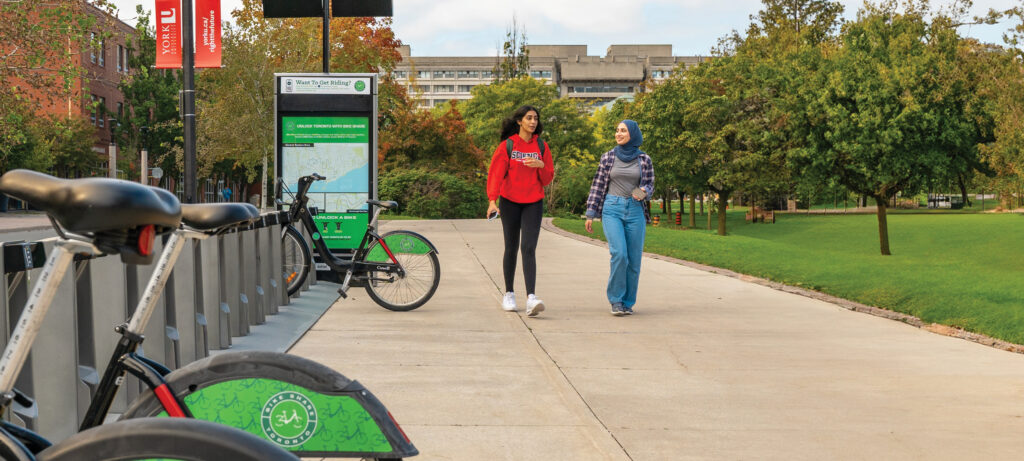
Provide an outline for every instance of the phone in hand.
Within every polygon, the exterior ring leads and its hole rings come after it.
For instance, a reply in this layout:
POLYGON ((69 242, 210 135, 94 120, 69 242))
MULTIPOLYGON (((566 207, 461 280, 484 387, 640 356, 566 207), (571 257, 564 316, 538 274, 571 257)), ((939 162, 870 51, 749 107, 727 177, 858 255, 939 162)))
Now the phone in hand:
POLYGON ((499 216, 499 214, 496 210, 495 212, 490 213, 487 218, 489 222, 495 219, 499 216))

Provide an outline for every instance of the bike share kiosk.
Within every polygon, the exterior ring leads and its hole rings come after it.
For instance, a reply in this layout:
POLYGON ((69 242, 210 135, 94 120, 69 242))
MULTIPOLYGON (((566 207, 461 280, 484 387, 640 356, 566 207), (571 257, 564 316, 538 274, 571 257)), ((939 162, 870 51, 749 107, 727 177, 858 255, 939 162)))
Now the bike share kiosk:
MULTIPOLYGON (((274 178, 280 178, 287 190, 296 191, 298 178, 315 172, 327 177, 326 181, 314 183, 309 193, 310 203, 319 212, 314 217, 317 229, 307 229, 313 239, 321 239, 333 253, 341 255, 350 254, 360 243, 366 231, 369 215, 366 200, 377 198, 377 115, 378 95, 376 74, 275 74, 276 161, 274 178)), ((317 279, 339 282, 337 274, 320 261, 316 261, 317 279)), ((283 199, 280 183, 277 188, 277 198, 283 199)))

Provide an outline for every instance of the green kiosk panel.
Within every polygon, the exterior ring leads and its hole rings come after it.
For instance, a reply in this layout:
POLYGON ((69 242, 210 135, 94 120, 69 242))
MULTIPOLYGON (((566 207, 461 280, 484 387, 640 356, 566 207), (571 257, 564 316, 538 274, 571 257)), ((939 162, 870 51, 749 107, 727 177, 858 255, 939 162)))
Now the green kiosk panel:
MULTIPOLYGON (((315 182, 309 192, 310 205, 320 212, 314 219, 317 229, 309 231, 314 238, 321 238, 332 251, 342 253, 357 247, 364 236, 368 220, 367 199, 376 199, 377 101, 377 76, 373 74, 276 74, 277 157, 276 174, 288 190, 296 190, 298 177, 316 173, 325 176, 327 180, 315 182)), ((318 263, 318 271, 327 269, 325 265, 318 263)), ((288 202, 289 196, 279 197, 288 202)))

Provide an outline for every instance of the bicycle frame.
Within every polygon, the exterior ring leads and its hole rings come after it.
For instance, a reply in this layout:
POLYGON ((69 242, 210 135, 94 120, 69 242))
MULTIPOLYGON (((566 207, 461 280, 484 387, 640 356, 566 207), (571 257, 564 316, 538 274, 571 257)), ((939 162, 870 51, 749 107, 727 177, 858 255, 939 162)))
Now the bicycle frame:
MULTIPOLYGON (((370 204, 373 213, 371 218, 368 222, 367 230, 360 243, 353 252, 351 258, 346 260, 337 257, 327 248, 326 244, 322 238, 314 238, 313 243, 316 250, 324 262, 336 273, 345 274, 340 291, 343 295, 354 279, 362 284, 368 281, 366 274, 370 272, 380 272, 404 276, 404 271, 392 252, 376 230, 376 225, 381 209, 370 204), (390 262, 365 262, 366 249, 372 241, 378 241, 391 260, 390 262)), ((300 222, 311 232, 315 232, 316 226, 309 211, 307 194, 315 179, 309 175, 299 178, 298 190, 295 199, 289 210, 289 223, 300 222)))
MULTIPOLYGON (((77 253, 92 257, 104 253, 89 242, 86 237, 66 238, 56 237, 44 241, 54 242, 54 250, 48 258, 36 283, 33 287, 22 313, 0 360, 0 411, 6 410, 17 397, 14 384, 24 364, 63 277, 77 253)), ((125 373, 130 372, 151 387, 169 407, 171 416, 188 416, 188 411, 167 389, 161 377, 162 366, 134 354, 142 340, 142 335, 129 333, 130 328, 119 343, 104 375, 106 387, 100 388, 107 400, 104 407, 102 399, 94 399, 82 429, 101 424, 125 373)), ((147 302, 152 305, 148 311, 143 309, 140 321, 146 321, 151 314, 159 291, 147 302)))
POLYGON ((126 373, 132 373, 151 389, 167 411, 168 415, 175 417, 192 417, 188 408, 173 395, 163 378, 171 371, 161 364, 136 354, 144 339, 143 333, 156 307, 157 302, 172 272, 175 263, 188 239, 202 240, 208 238, 208 234, 181 228, 171 234, 136 308, 127 324, 120 325, 114 329, 122 335, 110 359, 80 427, 79 431, 103 424, 126 373))

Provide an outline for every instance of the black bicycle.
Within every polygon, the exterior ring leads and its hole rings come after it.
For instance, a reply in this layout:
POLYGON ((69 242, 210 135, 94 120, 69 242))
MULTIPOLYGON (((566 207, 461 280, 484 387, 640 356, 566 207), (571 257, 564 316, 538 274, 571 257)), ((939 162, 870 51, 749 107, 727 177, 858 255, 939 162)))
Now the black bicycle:
MULTIPOLYGON (((358 247, 345 259, 332 253, 318 232, 308 202, 307 194, 313 182, 327 179, 315 173, 299 178, 297 191, 290 206, 282 234, 283 250, 283 276, 289 295, 294 295, 308 277, 313 260, 311 250, 302 233, 291 224, 301 222, 312 234, 311 239, 320 258, 338 277, 341 282, 340 295, 345 298, 348 288, 362 286, 376 303, 391 311, 410 311, 426 303, 435 293, 440 281, 440 267, 436 247, 420 234, 405 230, 395 230, 382 235, 377 233, 378 216, 383 209, 394 209, 399 205, 392 201, 367 200, 371 213, 366 232, 358 247)), ((285 184, 279 177, 279 184, 285 184)))

